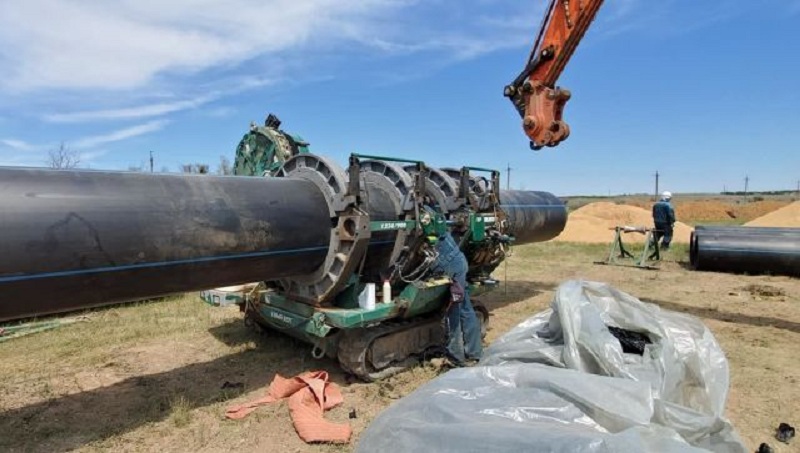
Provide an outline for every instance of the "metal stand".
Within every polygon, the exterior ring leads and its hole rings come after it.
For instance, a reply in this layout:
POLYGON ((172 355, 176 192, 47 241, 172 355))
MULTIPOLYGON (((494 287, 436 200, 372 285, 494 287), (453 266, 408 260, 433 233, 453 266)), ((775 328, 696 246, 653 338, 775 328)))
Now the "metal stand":
POLYGON ((649 269, 659 269, 655 264, 661 260, 659 247, 655 239, 655 229, 643 227, 614 226, 615 236, 611 243, 608 256, 605 261, 599 261, 595 264, 600 264, 635 267, 649 269), (645 234, 645 241, 644 248, 638 259, 630 252, 626 249, 622 238, 624 233, 636 233, 645 234))

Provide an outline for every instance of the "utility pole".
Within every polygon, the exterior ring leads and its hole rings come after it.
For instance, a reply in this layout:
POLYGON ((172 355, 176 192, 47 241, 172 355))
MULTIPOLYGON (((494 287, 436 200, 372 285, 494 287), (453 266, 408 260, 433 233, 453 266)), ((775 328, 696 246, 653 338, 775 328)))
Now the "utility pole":
POLYGON ((154 162, 153 151, 150 151, 150 157, 149 161, 150 165, 150 172, 153 173, 154 171, 154 162))
POLYGON ((509 190, 510 190, 510 186, 511 176, 510 178, 512 168, 510 167, 510 163, 508 163, 507 166, 507 185, 506 189, 509 190))
POLYGON ((658 171, 656 171, 655 174, 655 186, 654 201, 657 201, 659 198, 659 178, 660 176, 658 171))
POLYGON ((745 177, 744 195, 744 199, 745 203, 747 201, 747 197, 749 184, 749 177, 747 174, 745 177))

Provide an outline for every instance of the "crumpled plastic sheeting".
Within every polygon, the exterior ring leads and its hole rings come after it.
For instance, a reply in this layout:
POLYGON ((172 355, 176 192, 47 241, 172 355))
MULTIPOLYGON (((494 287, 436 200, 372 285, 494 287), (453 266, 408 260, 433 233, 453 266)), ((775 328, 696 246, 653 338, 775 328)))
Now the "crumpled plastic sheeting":
POLYGON ((451 370, 385 410, 361 436, 357 452, 451 451, 456 452, 513 451, 582 452, 747 452, 736 433, 723 415, 729 382, 727 360, 710 331, 696 317, 667 311, 599 282, 569 281, 559 286, 550 309, 526 320, 492 344, 478 367, 451 370), (623 353, 619 341, 608 331, 608 325, 646 334, 653 343, 646 345, 643 356, 623 353))

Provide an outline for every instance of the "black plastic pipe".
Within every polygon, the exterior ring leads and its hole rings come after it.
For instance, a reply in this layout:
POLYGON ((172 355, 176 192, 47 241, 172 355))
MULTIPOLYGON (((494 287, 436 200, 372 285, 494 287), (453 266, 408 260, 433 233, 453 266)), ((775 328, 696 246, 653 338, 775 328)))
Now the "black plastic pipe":
POLYGON ((508 226, 508 233, 515 237, 515 244, 521 244, 546 241, 554 238, 562 232, 567 222, 567 208, 563 201, 551 193, 538 191, 500 190, 500 196, 501 208, 507 216, 508 226))
POLYGON ((698 226, 692 234, 690 245, 690 262, 693 269, 701 270, 758 274, 767 273, 800 276, 800 228, 737 227, 698 226))
POLYGON ((799 228, 777 227, 761 227, 727 226, 705 225, 695 225, 695 231, 711 232, 715 233, 728 232, 738 233, 744 231, 749 235, 754 235, 763 234, 767 235, 786 234, 796 234, 799 228))
POLYGON ((219 286, 307 274, 319 267, 326 256, 331 229, 326 200, 313 183, 298 179, 275 179, 197 175, 157 175, 136 173, 0 168, 0 321, 219 286))

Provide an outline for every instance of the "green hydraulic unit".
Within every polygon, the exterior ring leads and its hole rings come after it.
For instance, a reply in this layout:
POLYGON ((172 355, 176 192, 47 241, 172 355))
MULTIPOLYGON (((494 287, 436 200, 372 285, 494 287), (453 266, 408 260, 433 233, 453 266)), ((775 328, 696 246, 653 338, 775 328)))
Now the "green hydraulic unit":
POLYGON ((314 184, 324 194, 331 220, 330 246, 322 265, 312 274, 261 282, 240 288, 219 288, 201 293, 204 300, 213 305, 237 304, 245 314, 245 324, 280 332, 309 344, 313 358, 328 357, 337 361, 344 370, 366 381, 380 379, 406 368, 443 345, 445 312, 451 301, 449 279, 430 271, 436 259, 436 243, 443 234, 452 234, 468 261, 468 290, 484 335, 490 314, 477 298, 498 286, 491 274, 508 255, 517 231, 526 234, 525 242, 548 240, 562 231, 567 212, 560 199, 543 192, 505 191, 510 211, 501 206, 500 171, 481 167, 434 168, 419 160, 361 153, 351 154, 345 169, 329 159, 310 153, 306 142, 281 130, 278 118, 271 114, 263 127, 253 125, 237 148, 235 174, 244 176, 303 179, 314 184), (531 233, 540 229, 545 232, 534 237, 531 233), (387 284, 391 294, 383 294, 387 284))

